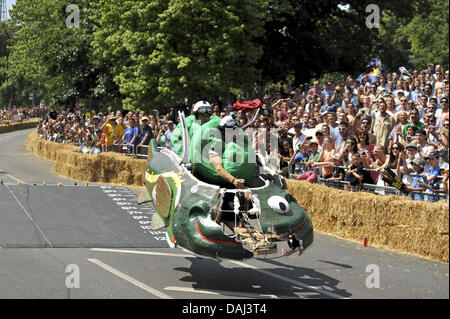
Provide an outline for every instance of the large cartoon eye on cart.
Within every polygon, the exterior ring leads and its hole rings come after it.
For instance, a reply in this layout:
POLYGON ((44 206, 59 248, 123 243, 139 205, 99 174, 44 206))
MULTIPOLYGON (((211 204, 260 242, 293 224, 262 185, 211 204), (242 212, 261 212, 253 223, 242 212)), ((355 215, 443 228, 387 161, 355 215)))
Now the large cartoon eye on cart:
POLYGON ((189 251, 197 255, 221 259, 246 259, 258 255, 277 254, 279 242, 299 243, 303 250, 313 243, 313 228, 310 218, 291 195, 286 192, 287 187, 285 179, 268 166, 260 154, 256 154, 256 176, 249 187, 244 189, 226 188, 206 181, 193 171, 189 153, 190 142, 184 113, 179 113, 182 133, 182 149, 181 156, 175 152, 166 148, 158 148, 154 138, 149 142, 148 161, 144 179, 145 189, 139 197, 139 204, 152 201, 156 211, 152 220, 152 229, 166 228, 166 237, 170 247, 178 247, 189 251))

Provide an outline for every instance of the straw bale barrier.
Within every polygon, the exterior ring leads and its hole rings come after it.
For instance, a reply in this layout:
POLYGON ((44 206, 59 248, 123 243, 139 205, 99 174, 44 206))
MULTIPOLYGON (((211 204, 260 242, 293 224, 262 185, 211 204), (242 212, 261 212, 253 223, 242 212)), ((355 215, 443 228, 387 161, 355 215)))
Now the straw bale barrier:
POLYGON ((404 252, 444 262, 449 262, 449 202, 428 202, 416 201, 400 196, 379 195, 363 192, 354 193, 326 187, 322 185, 312 184, 305 181, 287 180, 288 190, 305 209, 311 217, 315 229, 319 231, 361 243, 366 237, 372 246, 404 252))
POLYGON ((11 123, 10 121, 2 121, 0 124, 0 134, 3 133, 32 128, 35 128, 37 125, 42 120, 39 118, 36 118, 32 119, 28 119, 23 121, 11 123))
POLYGON ((84 154, 79 151, 79 148, 73 145, 57 143, 44 140, 38 137, 37 132, 33 132, 27 136, 27 149, 32 153, 41 158, 54 161, 53 171, 62 176, 76 180, 92 182, 97 182, 114 183, 120 185, 142 186, 142 182, 146 166, 146 161, 129 158, 123 155, 109 152, 98 154, 84 154))
MULTIPOLYGON (((360 243, 367 237, 371 246, 390 249, 448 263, 449 255, 449 215, 447 202, 418 202, 405 197, 385 195, 381 196, 363 192, 353 193, 303 181, 287 180, 288 190, 305 209, 311 217, 315 230, 360 243)), ((103 153, 95 155, 80 153, 78 147, 70 145, 51 142, 40 139, 35 131, 27 137, 27 149, 39 157, 54 161, 53 171, 63 176, 77 180, 112 183, 133 186, 142 186, 142 181, 146 166, 146 161, 134 159, 113 153, 103 153)))

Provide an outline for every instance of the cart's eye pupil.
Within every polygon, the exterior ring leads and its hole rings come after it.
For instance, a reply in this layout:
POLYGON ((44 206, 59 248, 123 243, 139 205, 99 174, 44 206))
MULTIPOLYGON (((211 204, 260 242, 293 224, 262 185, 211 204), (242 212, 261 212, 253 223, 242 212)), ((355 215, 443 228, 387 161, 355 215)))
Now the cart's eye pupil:
POLYGON ((285 214, 289 212, 290 209, 288 201, 284 198, 280 196, 273 196, 269 198, 268 203, 270 207, 271 208, 275 211, 281 214, 285 214))

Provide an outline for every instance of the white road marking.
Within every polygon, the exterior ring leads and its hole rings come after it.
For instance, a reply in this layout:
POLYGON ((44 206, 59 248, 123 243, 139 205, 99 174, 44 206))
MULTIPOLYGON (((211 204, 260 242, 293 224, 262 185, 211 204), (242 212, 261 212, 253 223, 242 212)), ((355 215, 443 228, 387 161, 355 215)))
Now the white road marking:
POLYGON ((292 279, 264 270, 251 265, 246 264, 242 262, 233 260, 228 260, 226 261, 237 265, 242 267, 249 268, 269 276, 271 276, 280 280, 299 286, 303 288, 312 290, 324 295, 326 295, 333 298, 340 299, 349 299, 325 290, 321 287, 313 286, 308 285, 292 279))
POLYGON ((7 176, 11 178, 11 179, 15 179, 14 180, 23 184, 27 184, 27 183, 17 178, 16 178, 13 176, 9 174, 5 174, 5 176, 7 176))
POLYGON ((98 248, 94 248, 90 250, 93 251, 107 252, 122 253, 134 254, 151 255, 163 256, 176 257, 193 257, 193 255, 183 254, 166 253, 154 252, 142 251, 122 250, 112 249, 98 248))
MULTIPOLYGON (((188 287, 167 286, 169 287, 164 288, 165 290, 183 292, 198 293, 216 295, 224 295, 241 297, 252 298, 257 298, 266 297, 274 299, 279 299, 279 297, 275 295, 265 294, 248 293, 232 291, 225 291, 209 289, 197 289, 189 287, 188 287)), ((297 299, 299 298, 293 297, 283 296, 280 298, 285 299, 297 299)))
POLYGON ((54 248, 53 247, 51 243, 40 228, 35 222, 31 215, 29 213, 23 206, 15 195, 9 188, 6 184, 6 187, 8 190, 12 195, 23 210, 30 220, 35 227, 41 235, 44 240, 46 241, 50 248, 54 248))
POLYGON ((110 266, 96 259, 89 259, 87 260, 99 266, 117 276, 144 290, 148 292, 153 295, 163 299, 173 299, 172 297, 161 292, 129 276, 110 266))

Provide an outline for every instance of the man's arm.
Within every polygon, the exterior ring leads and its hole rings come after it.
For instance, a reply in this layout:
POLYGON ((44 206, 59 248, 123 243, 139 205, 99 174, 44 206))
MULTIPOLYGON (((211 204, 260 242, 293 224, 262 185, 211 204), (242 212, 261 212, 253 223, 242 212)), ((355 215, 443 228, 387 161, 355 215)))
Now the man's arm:
POLYGON ((145 144, 149 138, 150 134, 147 133, 147 135, 146 133, 139 145, 141 145, 141 146, 145 144))
POLYGON ((234 185, 238 188, 244 188, 245 180, 241 179, 238 179, 233 176, 227 171, 224 168, 222 164, 222 160, 220 156, 218 154, 210 153, 209 158, 211 163, 214 167, 219 176, 226 181, 234 185))

